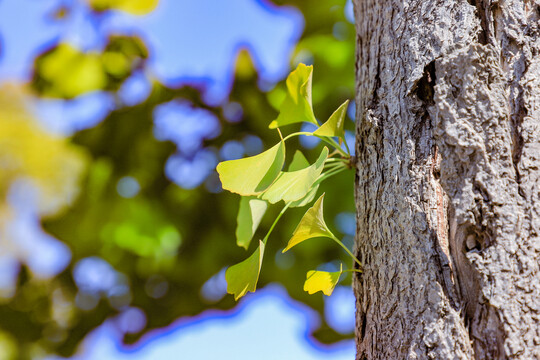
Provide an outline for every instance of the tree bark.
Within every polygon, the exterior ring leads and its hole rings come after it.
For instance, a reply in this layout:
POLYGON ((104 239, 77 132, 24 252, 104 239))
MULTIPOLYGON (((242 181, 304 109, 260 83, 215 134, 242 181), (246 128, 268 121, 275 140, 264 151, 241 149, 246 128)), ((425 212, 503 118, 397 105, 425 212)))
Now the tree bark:
POLYGON ((356 251, 363 264, 363 273, 356 277, 353 284, 357 300, 357 359, 540 359, 540 0, 355 0, 357 39, 357 171, 356 188, 357 224, 356 251))

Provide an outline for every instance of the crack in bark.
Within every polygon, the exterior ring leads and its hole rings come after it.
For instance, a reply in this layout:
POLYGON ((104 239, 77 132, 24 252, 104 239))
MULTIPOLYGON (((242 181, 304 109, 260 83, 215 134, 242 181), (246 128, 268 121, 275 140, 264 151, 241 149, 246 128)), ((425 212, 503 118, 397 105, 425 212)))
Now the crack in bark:
POLYGON ((469 4, 476 8, 476 15, 480 22, 480 30, 478 34, 478 42, 483 45, 487 45, 489 43, 490 35, 487 14, 487 7, 484 0, 468 0, 469 4))

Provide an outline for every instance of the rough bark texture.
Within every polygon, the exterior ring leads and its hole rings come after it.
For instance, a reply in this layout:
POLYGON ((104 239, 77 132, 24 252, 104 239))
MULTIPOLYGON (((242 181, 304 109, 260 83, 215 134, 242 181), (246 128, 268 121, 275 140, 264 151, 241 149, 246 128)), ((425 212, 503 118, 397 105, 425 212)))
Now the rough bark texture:
POLYGON ((363 264, 363 274, 357 276, 354 285, 357 301, 357 359, 540 359, 540 0, 476 0, 355 0, 357 36, 357 170, 356 197, 358 222, 356 251, 363 264))

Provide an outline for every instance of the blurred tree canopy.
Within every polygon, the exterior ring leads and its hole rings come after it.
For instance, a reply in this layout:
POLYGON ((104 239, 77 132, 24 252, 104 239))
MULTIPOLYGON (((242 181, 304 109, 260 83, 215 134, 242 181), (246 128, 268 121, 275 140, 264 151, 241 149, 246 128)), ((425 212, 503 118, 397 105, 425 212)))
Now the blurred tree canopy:
MULTIPOLYGON (((9 88, 0 90, 0 163, 4 166, 0 186, 1 242, 9 241, 7 191, 18 176, 31 179, 47 194, 53 191, 57 203, 42 198, 41 204, 57 204, 39 213, 44 230, 70 247, 71 259, 65 269, 52 278, 44 279, 32 272, 22 254, 13 253, 21 264, 14 292, 0 297, 0 345, 15 358, 29 358, 41 354, 72 355, 83 338, 105 320, 134 307, 143 310, 147 320, 144 327, 125 332, 124 342, 133 343, 150 330, 166 326, 180 317, 194 316, 208 309, 230 309, 236 306, 232 296, 226 295, 222 280, 224 268, 245 258, 247 251, 233 245, 239 197, 220 190, 219 180, 213 168, 218 160, 253 154, 278 139, 276 132, 267 130, 284 96, 284 81, 261 91, 259 76, 248 48, 237 53, 233 86, 227 100, 216 105, 204 101, 204 89, 186 84, 173 89, 153 80, 149 96, 135 105, 121 99, 117 92, 134 73, 144 69, 151 54, 143 40, 133 35, 119 34, 110 37, 101 51, 84 51, 66 43, 55 44, 35 59, 31 88, 34 95, 43 98, 73 99, 95 91, 103 91, 112 95, 115 105, 105 119, 96 126, 77 132, 68 140, 40 132, 25 107, 24 94, 9 88), (182 141, 176 141, 158 121, 159 113, 166 117, 171 108, 197 117, 200 128, 196 134, 178 135, 182 141), (165 171, 169 166, 192 176, 191 182, 178 182, 165 171), (188 167, 200 162, 211 166, 198 175, 188 167), (181 157, 177 153, 190 147, 200 150, 181 157), (98 275, 91 275, 94 268, 103 269, 98 275), (11 121, 15 115, 23 121, 11 121)), ((313 99, 315 111, 324 119, 354 93, 354 27, 345 14, 346 0, 315 2, 274 0, 276 6, 290 5, 298 8, 305 17, 305 28, 290 62, 292 68, 299 62, 314 64, 313 99)), ((299 247, 291 254, 280 254, 302 213, 292 210, 273 233, 267 248, 268 254, 275 254, 275 261, 267 260, 263 265, 259 287, 274 281, 283 284, 291 297, 324 314, 323 294, 309 295, 302 290, 306 271, 320 265, 337 266, 337 260, 350 261, 334 244, 323 240, 299 247)), ((336 228, 332 220, 340 214, 354 211, 352 179, 351 175, 338 177, 325 187, 325 212, 331 227, 336 228)), ((154 10, 158 0, 88 0, 97 18, 114 9, 139 14, 154 10)), ((352 333, 342 334, 330 327, 321 315, 321 325, 312 335, 321 342, 330 343, 352 337, 352 333)), ((260 232, 266 231, 279 208, 271 207, 261 226, 260 232)), ((341 231, 347 245, 352 245, 352 236, 341 231)), ((320 150, 315 147, 308 155, 312 161, 320 150)), ((66 7, 58 10, 57 17, 70 10, 66 7)), ((353 131, 353 121, 348 121, 347 130, 353 131)))

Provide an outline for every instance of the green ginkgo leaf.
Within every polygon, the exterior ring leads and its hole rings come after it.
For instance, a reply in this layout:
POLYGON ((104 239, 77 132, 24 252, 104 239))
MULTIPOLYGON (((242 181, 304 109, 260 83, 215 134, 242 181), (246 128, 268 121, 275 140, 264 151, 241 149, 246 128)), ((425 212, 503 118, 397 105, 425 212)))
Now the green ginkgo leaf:
POLYGON ((310 164, 301 151, 297 150, 296 150, 293 157, 288 169, 289 172, 300 170, 305 168, 309 166, 310 164))
POLYGON ((216 169, 219 175, 223 189, 245 196, 257 195, 261 193, 269 187, 279 175, 283 166, 285 159, 285 146, 282 140, 278 144, 260 154, 250 157, 222 162, 217 165, 216 169))
POLYGON ((307 210, 296 229, 283 252, 285 252, 296 245, 306 240, 317 237, 323 237, 336 238, 331 231, 330 231, 325 223, 323 213, 323 204, 324 194, 322 194, 312 207, 307 210))
MULTIPOLYGON (((303 169, 310 165, 308 161, 302 153, 302 152, 297 149, 289 166, 288 171, 295 171, 303 169)), ((313 186, 309 192, 302 199, 295 201, 291 202, 289 206, 290 208, 297 207, 302 207, 310 203, 315 197, 319 187, 318 183, 317 185, 313 186)))
POLYGON ((273 204, 282 200, 287 203, 299 200, 306 196, 321 173, 324 167, 324 163, 328 156, 328 149, 324 147, 319 157, 315 163, 303 169, 289 172, 282 172, 275 181, 262 195, 262 199, 268 201, 273 204))
POLYGON ((265 245, 261 240, 259 246, 249 258, 237 264, 230 267, 226 270, 225 276, 227 283, 227 292, 234 295, 235 300, 237 300, 243 296, 248 292, 255 292, 259 276, 262 263, 265 245))
POLYGON ((287 89, 287 93, 280 108, 280 112, 277 118, 269 126, 270 129, 290 124, 302 122, 309 122, 318 125, 312 107, 311 89, 313 66, 307 66, 301 62, 294 71, 288 76, 286 81, 287 89))
POLYGON ((342 273, 342 267, 340 264, 340 271, 338 272, 313 271, 308 271, 306 280, 304 284, 304 291, 308 292, 309 294, 313 294, 321 290, 325 295, 330 296, 338 282, 342 273))
POLYGON ((247 249, 258 227, 263 216, 267 209, 268 205, 266 201, 258 199, 254 197, 241 197, 239 210, 237 218, 237 222, 236 235, 237 245, 247 249))
POLYGON ((314 185, 305 197, 299 200, 295 201, 294 201, 290 203, 289 208, 299 207, 303 207, 307 205, 312 202, 316 195, 319 188, 319 184, 314 185))
POLYGON ((345 134, 344 131, 344 126, 346 113, 349 102, 349 100, 347 100, 336 110, 324 124, 313 133, 313 135, 322 136, 332 137, 336 136, 343 139, 345 134))

